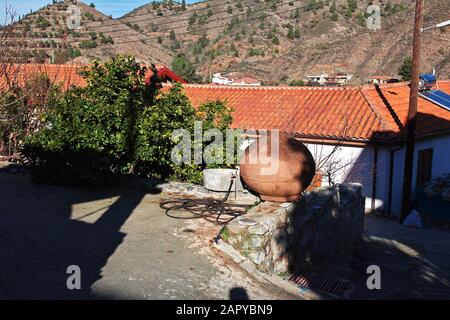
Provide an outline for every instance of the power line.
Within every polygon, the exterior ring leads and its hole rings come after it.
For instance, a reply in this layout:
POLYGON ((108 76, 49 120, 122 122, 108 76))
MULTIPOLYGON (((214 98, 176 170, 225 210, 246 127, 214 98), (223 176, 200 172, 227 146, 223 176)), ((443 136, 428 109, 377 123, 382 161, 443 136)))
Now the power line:
MULTIPOLYGON (((266 14, 265 17, 272 16, 301 9, 310 6, 310 4, 306 5, 297 7, 287 10, 266 14)), ((189 31, 178 33, 179 35, 192 33, 193 32, 200 32, 218 28, 223 26, 223 24, 219 26, 208 27, 206 28, 189 31)), ((232 20, 233 18, 240 17, 246 15, 246 13, 241 13, 243 14, 239 14, 223 18, 217 19, 214 21, 232 20)), ((167 37, 167 35, 160 35, 160 36, 134 40, 128 41, 129 42, 134 42, 144 40, 158 39, 161 36, 167 37)), ((172 31, 178 29, 184 28, 188 26, 180 26, 176 27, 170 28, 158 31, 161 32, 172 31)), ((251 18, 242 20, 242 22, 248 21, 252 21, 257 20, 262 18, 260 17, 251 18)), ((329 0, 325 0, 315 4, 316 6, 322 4, 327 3, 329 0)), ((253 13, 258 12, 264 11, 267 9, 265 8, 253 11, 253 13)), ((284 5, 296 2, 302 0, 293 0, 288 3, 282 4, 284 5)), ((128 28, 123 30, 117 30, 110 32, 110 34, 116 32, 128 30, 128 28)), ((147 33, 139 33, 142 35, 150 35, 147 33)), ((126 42, 120 42, 119 44, 124 43, 128 43, 126 42)))
MULTIPOLYGON (((227 3, 221 3, 223 4, 219 4, 203 8, 198 9, 191 11, 184 11, 179 14, 183 15, 182 14, 194 13, 198 12, 217 7, 220 7, 226 5, 230 5, 227 3)), ((148 13, 135 14, 129 17, 134 17, 145 16, 151 14, 150 12, 146 12, 148 13)), ((206 0, 204 1, 200 1, 193 4, 187 6, 192 6, 209 2, 213 0, 206 0)), ((128 22, 133 23, 147 21, 147 19, 142 19, 144 20, 139 20, 130 21, 128 22)), ((127 19, 128 17, 122 17, 122 18, 110 20, 111 22, 116 21, 122 19, 127 19)), ((163 19, 167 17, 161 16, 157 16, 156 19, 163 19)), ((87 24, 93 24, 96 22, 90 22, 87 24)), ((185 19, 180 20, 181 21, 185 19)), ((112 25, 114 24, 109 24, 112 25)))
MULTIPOLYGON (((180 19, 176 20, 168 21, 157 24, 158 26, 176 23, 177 22, 187 22, 191 19, 189 18, 183 18, 185 19, 180 19)), ((223 18, 217 19, 214 21, 218 21, 230 19, 231 20, 232 18, 247 15, 247 13, 242 13, 223 18)), ((159 30, 159 32, 164 32, 170 30, 179 29, 189 27, 189 25, 184 25, 175 27, 171 28, 168 28, 163 30, 159 30)), ((129 31, 130 26, 126 28, 118 29, 111 31, 104 31, 109 34, 122 31, 129 31)), ((281 6, 289 5, 293 5, 294 2, 297 2, 301 0, 290 0, 286 3, 282 3, 281 6)), ((256 10, 252 11, 252 13, 256 12, 260 12, 265 10, 268 8, 263 8, 256 10)), ((100 26, 96 26, 94 27, 100 28, 109 27, 107 26, 111 26, 114 24, 109 24, 107 25, 100 26)), ((228 11, 229 10, 225 10, 221 11, 215 12, 215 14, 224 13, 228 11)), ((132 22, 139 22, 148 21, 148 19, 144 19, 142 20, 137 20, 132 22)), ((315 4, 316 7, 318 5, 326 2, 330 0, 328 0, 326 1, 320 2, 315 4)), ((123 23, 124 22, 118 21, 119 23, 123 23)))
MULTIPOLYGON (((277 15, 284 13, 290 12, 307 7, 309 7, 309 5, 303 5, 305 6, 301 6, 287 10, 275 12, 270 14, 268 14, 264 17, 267 17, 277 15)), ((195 32, 199 32, 206 31, 218 28, 223 27, 223 23, 222 25, 209 27, 201 29, 198 29, 194 31, 190 31, 178 33, 178 35, 191 34, 189 33, 195 32)), ((122 44, 135 42, 139 41, 157 39, 163 35, 159 35, 161 36, 153 37, 148 37, 144 39, 140 39, 132 40, 116 43, 114 44, 122 44)), ((253 21, 261 19, 261 17, 253 17, 255 18, 251 18, 239 21, 239 24, 246 22, 253 21)), ((320 2, 316 3, 316 5, 324 4, 325 3, 329 1, 330 0, 325 0, 320 2)), ((215 21, 226 20, 231 19, 228 17, 225 19, 218 19, 215 21)), ((169 29, 163 30, 164 31, 176 29, 177 28, 173 28, 169 29)), ((300 1, 298 0, 294 0, 293 2, 296 1, 300 1)), ((164 37, 168 37, 166 34, 164 37)), ((126 36, 121 36, 124 37, 128 37, 126 36)), ((237 14, 236 16, 233 17, 237 17, 237 14)))

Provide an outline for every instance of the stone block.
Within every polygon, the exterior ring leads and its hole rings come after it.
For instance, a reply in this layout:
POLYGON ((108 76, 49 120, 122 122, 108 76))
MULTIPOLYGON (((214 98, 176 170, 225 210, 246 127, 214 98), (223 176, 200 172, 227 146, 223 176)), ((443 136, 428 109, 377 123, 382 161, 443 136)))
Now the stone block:
POLYGON ((253 263, 258 270, 270 273, 282 273, 304 267, 309 267, 318 261, 322 261, 351 246, 361 239, 364 219, 364 199, 361 193, 361 184, 349 184, 345 183, 338 187, 322 188, 305 195, 301 200, 291 204, 262 203, 248 211, 243 218, 253 223, 240 224, 238 218, 227 225, 230 232, 230 245, 244 257, 246 263, 253 263))

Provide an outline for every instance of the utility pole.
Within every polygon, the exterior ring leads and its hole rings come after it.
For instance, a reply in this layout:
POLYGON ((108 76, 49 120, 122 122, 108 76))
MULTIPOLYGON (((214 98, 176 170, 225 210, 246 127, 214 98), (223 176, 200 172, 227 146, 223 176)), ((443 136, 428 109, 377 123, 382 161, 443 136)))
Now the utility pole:
POLYGON ((413 46, 412 70, 410 88, 410 92, 408 116, 406 127, 407 134, 406 141, 404 172, 403 192, 402 197, 402 211, 400 217, 400 224, 406 217, 410 211, 413 168, 414 150, 416 130, 417 111, 419 88, 420 59, 422 31, 424 16, 424 0, 416 0, 415 15, 414 27, 413 46))

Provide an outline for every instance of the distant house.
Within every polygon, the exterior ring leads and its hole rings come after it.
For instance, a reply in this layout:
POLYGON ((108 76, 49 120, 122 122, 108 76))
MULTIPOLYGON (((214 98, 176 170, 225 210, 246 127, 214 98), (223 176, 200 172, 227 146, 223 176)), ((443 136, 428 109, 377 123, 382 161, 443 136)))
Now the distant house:
MULTIPOLYGON (((260 130, 277 129, 293 133, 298 139, 304 141, 318 162, 337 149, 331 158, 326 160, 322 168, 322 184, 337 183, 345 181, 354 181, 362 183, 367 208, 381 210, 396 217, 400 214, 405 150, 405 126, 407 118, 409 90, 407 82, 377 86, 351 87, 268 87, 189 85, 184 85, 184 91, 195 106, 208 100, 223 99, 234 109, 232 126, 236 128, 260 130)), ((413 189, 430 179, 450 172, 450 111, 420 97, 418 109, 416 146, 415 144, 413 189)), ((441 90, 450 93, 450 81, 439 81, 437 85, 441 90)))
POLYGON ((222 76, 221 73, 215 73, 214 75, 213 73, 212 82, 213 84, 222 85, 229 85, 232 83, 232 79, 225 76, 222 76))
POLYGON ((308 86, 346 86, 353 77, 352 74, 345 73, 341 73, 329 74, 325 73, 323 74, 306 76, 306 81, 308 86))
POLYGON ((375 75, 369 77, 368 82, 370 84, 375 84, 373 85, 382 84, 399 82, 399 80, 391 76, 379 76, 375 75))
POLYGON ((241 78, 237 78, 233 79, 233 81, 232 85, 237 85, 254 86, 260 86, 261 84, 262 83, 258 80, 248 77, 245 77, 241 78))
POLYGON ((214 73, 212 79, 212 84, 220 85, 241 86, 260 86, 261 82, 258 80, 254 79, 250 77, 241 77, 237 75, 229 74, 231 75, 223 75, 220 73, 214 73))

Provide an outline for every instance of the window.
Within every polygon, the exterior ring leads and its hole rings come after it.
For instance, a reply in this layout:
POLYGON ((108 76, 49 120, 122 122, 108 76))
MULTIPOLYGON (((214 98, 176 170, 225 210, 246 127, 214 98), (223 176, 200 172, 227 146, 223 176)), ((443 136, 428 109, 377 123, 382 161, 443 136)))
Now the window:
POLYGON ((418 186, 422 186, 431 179, 432 173, 432 164, 433 148, 429 148, 429 149, 420 150, 418 153, 418 159, 417 174, 416 185, 418 186))

